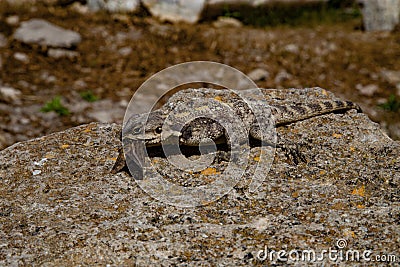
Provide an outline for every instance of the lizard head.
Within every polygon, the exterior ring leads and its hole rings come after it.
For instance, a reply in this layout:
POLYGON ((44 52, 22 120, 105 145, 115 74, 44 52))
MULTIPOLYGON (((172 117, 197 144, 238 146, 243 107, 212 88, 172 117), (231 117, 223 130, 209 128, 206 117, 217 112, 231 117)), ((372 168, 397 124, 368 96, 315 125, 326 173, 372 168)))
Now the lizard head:
POLYGON ((129 118, 123 130, 123 141, 144 141, 147 146, 152 146, 157 145, 161 143, 161 135, 163 123, 166 117, 162 111, 157 110, 147 114, 136 114, 129 118))

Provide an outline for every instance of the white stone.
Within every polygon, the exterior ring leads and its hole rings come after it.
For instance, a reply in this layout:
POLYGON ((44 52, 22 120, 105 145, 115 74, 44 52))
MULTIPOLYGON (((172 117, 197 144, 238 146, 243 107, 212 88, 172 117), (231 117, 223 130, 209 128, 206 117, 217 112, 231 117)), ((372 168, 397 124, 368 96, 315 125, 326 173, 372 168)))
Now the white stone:
POLYGON ((18 24, 19 22, 19 17, 17 15, 13 15, 6 18, 6 23, 11 26, 14 26, 18 24))
POLYGON ((280 84, 282 82, 286 80, 288 80, 293 76, 286 71, 287 70, 283 70, 281 71, 276 75, 275 80, 274 80, 276 84, 280 84))
POLYGON ((263 69, 259 68, 257 68, 248 73, 247 76, 252 80, 256 82, 256 81, 267 80, 269 78, 270 74, 269 72, 263 69))
POLYGON ((53 83, 57 81, 57 78, 53 75, 52 75, 47 71, 42 71, 40 75, 40 78, 47 83, 53 83))
POLYGON ((88 0, 87 2, 88 8, 92 11, 106 10, 113 13, 122 12, 137 12, 140 6, 140 1, 138 0, 88 0))
POLYGON ((140 3, 140 1, 138 0, 110 0, 106 1, 105 9, 108 11, 113 12, 135 12, 138 10, 140 3))
POLYGON ((50 48, 48 51, 48 56, 57 59, 62 58, 66 58, 73 59, 78 57, 79 55, 79 53, 75 51, 72 51, 64 49, 60 49, 50 48))
POLYGON ((87 0, 87 5, 89 9, 89 10, 94 11, 95 11, 95 12, 100 10, 104 8, 105 2, 104 4, 104 0, 87 0))
POLYGON ((79 2, 75 2, 71 5, 71 9, 81 14, 87 14, 89 11, 89 7, 86 5, 84 5, 79 2))
POLYGON ((389 31, 393 30, 395 26, 399 23, 400 9, 400 0, 362 0, 363 7, 362 10, 364 26, 367 31, 389 31))
POLYGON ((120 48, 118 51, 118 53, 122 56, 127 56, 131 54, 132 52, 132 48, 130 47, 122 47, 124 48, 120 48))
POLYGON ((58 47, 69 48, 78 45, 81 41, 81 37, 79 33, 69 30, 67 30, 48 22, 42 19, 31 19, 31 20, 23 22, 21 26, 17 29, 14 35, 15 39, 24 43, 31 44, 36 44, 53 47, 58 47))
POLYGON ((375 92, 377 92, 379 88, 376 84, 372 84, 364 86, 360 84, 358 84, 357 83, 356 88, 360 93, 361 94, 367 96, 371 96, 375 94, 375 92))
POLYGON ((179 22, 196 23, 200 18, 200 16, 205 6, 206 0, 193 0, 189 1, 185 0, 142 0, 143 5, 147 8, 152 15, 158 18, 163 21, 169 21, 174 23, 179 22))
POLYGON ((392 84, 396 84, 400 83, 400 71, 384 70, 382 70, 381 73, 382 77, 389 83, 392 84))
POLYGON ((17 53, 13 53, 15 54, 13 55, 15 59, 24 63, 28 63, 29 62, 29 58, 27 54, 20 52, 15 52, 17 53))
POLYGON ((284 49, 286 51, 294 54, 298 54, 299 52, 299 47, 295 44, 289 44, 285 46, 284 49))
POLYGON ((35 175, 39 175, 41 172, 41 170, 33 170, 32 174, 35 176, 35 175))
POLYGON ((234 18, 228 17, 220 17, 215 21, 214 21, 213 25, 218 28, 227 27, 239 27, 243 26, 242 22, 234 18))
POLYGON ((20 90, 15 89, 11 87, 3 86, 1 86, 0 89, 0 100, 10 103, 14 102, 18 102, 20 100, 21 92, 20 90))

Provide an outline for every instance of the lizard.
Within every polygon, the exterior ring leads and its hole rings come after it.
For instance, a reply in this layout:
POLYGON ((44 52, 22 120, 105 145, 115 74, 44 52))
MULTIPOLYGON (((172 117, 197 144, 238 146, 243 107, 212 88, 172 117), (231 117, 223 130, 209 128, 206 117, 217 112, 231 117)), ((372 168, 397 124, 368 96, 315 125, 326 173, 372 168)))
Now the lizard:
MULTIPOLYGON (((220 114, 216 115, 218 107, 212 102, 219 102, 230 107, 236 117, 240 118, 249 136, 256 140, 264 140, 272 137, 265 134, 265 128, 270 126, 270 122, 264 123, 258 121, 251 107, 243 100, 243 96, 249 96, 263 115, 267 111, 271 113, 274 127, 278 127, 325 114, 353 109, 361 111, 360 107, 355 103, 338 99, 319 99, 310 103, 296 102, 281 104, 264 101, 274 95, 274 90, 268 89, 253 89, 237 91, 200 88, 202 89, 188 89, 177 92, 162 107, 147 114, 135 114, 127 120, 123 129, 122 141, 125 147, 130 147, 125 145, 134 142, 143 142, 147 148, 161 146, 162 141, 163 125, 171 112, 175 110, 175 116, 171 116, 173 121, 179 118, 186 124, 174 133, 173 129, 167 127, 171 132, 168 136, 175 135, 178 139, 180 145, 189 146, 198 146, 203 140, 208 139, 218 144, 230 142, 225 128, 217 122, 218 116, 225 116, 220 114), (200 110, 207 109, 208 115, 190 120, 186 113, 190 114, 190 110, 200 110), (184 104, 190 102, 189 106, 184 104)), ((298 150, 297 146, 288 149, 284 142, 278 142, 275 146, 283 149, 287 149, 292 156, 293 160, 297 165, 299 160, 305 161, 304 157, 298 150)), ((127 165, 122 148, 112 169, 112 174, 120 171, 127 165)), ((322 96, 327 92, 320 88, 309 88, 322 96)), ((143 157, 143 155, 132 155, 136 157, 143 157)), ((135 151, 130 148, 130 153, 135 151)))

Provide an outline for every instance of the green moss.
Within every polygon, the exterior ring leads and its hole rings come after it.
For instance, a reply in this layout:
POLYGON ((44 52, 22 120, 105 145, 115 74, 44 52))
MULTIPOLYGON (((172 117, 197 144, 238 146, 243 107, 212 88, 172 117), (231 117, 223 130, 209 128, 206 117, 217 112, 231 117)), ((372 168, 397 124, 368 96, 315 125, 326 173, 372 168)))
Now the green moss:
POLYGON ((396 98, 396 96, 392 94, 385 103, 379 105, 379 107, 385 110, 393 112, 398 112, 396 111, 400 110, 400 100, 396 98))
POLYGON ((90 91, 86 91, 80 92, 80 97, 81 95, 82 99, 86 100, 88 102, 94 102, 98 100, 99 99, 96 95, 95 96, 93 92, 89 90, 90 91))
POLYGON ((57 96, 55 97, 44 105, 41 109, 42 112, 49 112, 53 111, 60 115, 69 115, 70 113, 68 109, 64 106, 62 105, 60 96, 57 96))

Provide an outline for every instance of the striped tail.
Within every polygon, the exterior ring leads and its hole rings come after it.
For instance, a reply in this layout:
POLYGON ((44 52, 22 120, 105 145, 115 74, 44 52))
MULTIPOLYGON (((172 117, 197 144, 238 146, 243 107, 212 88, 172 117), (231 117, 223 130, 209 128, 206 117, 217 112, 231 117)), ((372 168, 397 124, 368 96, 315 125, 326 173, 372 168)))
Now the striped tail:
POLYGON ((361 112, 361 108, 356 104, 352 102, 348 101, 334 100, 327 100, 316 103, 308 104, 303 104, 301 103, 293 105, 271 105, 271 111, 275 118, 276 125, 280 125, 287 124, 298 121, 313 117, 324 114, 340 111, 355 109, 359 112, 361 112))

